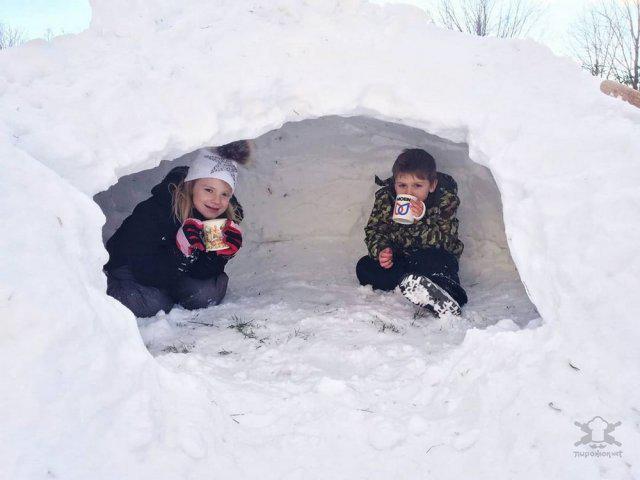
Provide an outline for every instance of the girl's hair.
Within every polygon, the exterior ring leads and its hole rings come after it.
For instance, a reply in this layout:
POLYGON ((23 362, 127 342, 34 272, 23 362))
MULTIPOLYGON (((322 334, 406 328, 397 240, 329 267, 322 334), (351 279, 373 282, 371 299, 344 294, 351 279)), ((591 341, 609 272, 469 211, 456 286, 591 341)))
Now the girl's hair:
POLYGON ((417 178, 426 179, 432 182, 437 179, 437 173, 435 159, 429 153, 422 149, 405 149, 397 158, 392 168, 393 177, 395 178, 399 173, 404 173, 414 174, 417 178))
MULTIPOLYGON (((186 219, 193 216, 193 189, 195 180, 186 182, 182 180, 177 184, 171 184, 170 187, 172 191, 172 211, 173 215, 178 222, 182 224, 186 219)), ((227 218, 233 221, 236 221, 235 210, 231 202, 230 202, 225 213, 227 218)))

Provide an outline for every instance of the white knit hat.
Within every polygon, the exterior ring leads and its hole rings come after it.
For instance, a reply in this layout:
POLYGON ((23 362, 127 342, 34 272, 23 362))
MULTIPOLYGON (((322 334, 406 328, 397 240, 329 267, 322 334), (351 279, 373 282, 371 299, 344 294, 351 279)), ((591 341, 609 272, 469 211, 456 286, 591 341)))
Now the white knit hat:
POLYGON ((237 164, 235 161, 225 158, 214 152, 208 149, 201 149, 192 163, 184 180, 184 182, 204 178, 213 178, 221 180, 227 183, 234 192, 238 174, 237 164))

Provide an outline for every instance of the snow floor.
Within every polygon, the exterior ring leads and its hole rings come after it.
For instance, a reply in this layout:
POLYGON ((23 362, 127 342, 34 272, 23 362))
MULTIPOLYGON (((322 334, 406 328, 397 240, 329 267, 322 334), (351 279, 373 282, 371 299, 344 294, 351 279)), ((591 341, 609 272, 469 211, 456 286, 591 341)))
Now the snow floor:
POLYGON ((387 478, 391 475, 413 475, 424 468, 429 448, 443 447, 442 455, 449 455, 452 448, 463 450, 475 443, 474 428, 453 433, 445 425, 457 421, 449 417, 445 386, 424 385, 434 372, 427 371, 461 341, 469 328, 519 329, 515 322, 532 329, 540 323, 517 282, 497 283, 491 287, 469 287, 470 300, 462 318, 437 319, 422 315, 397 292, 382 293, 357 285, 353 272, 353 256, 346 252, 336 256, 335 243, 329 239, 312 245, 286 242, 257 246, 231 278, 228 295, 222 305, 193 312, 178 308, 154 318, 137 320, 147 348, 165 368, 200 377, 209 387, 208 398, 230 416, 236 428, 220 433, 225 440, 236 443, 239 457, 233 463, 246 466, 243 478, 344 478, 362 475, 362 470, 348 472, 355 464, 353 456, 377 472, 368 478, 387 478), (394 452, 390 457, 376 458, 382 451, 394 452), (326 256, 311 257, 308 251, 323 252, 326 256), (310 261, 290 262, 291 257, 310 261))
POLYGON ((227 296, 221 305, 193 312, 177 307, 168 314, 138 321, 144 340, 152 354, 162 356, 168 353, 193 353, 213 358, 213 364, 221 366, 235 364, 234 369, 255 368, 254 361, 259 362, 273 355, 272 348, 277 347, 284 363, 302 364, 312 359, 293 353, 302 347, 317 350, 309 366, 312 371, 332 366, 333 360, 349 358, 354 350, 372 349, 373 358, 384 359, 386 348, 392 345, 401 359, 403 350, 408 360, 414 358, 418 350, 425 359, 444 352, 453 345, 460 343, 469 328, 485 328, 498 322, 513 323, 513 329, 538 326, 539 318, 520 283, 504 276, 491 285, 477 284, 467 288, 470 300, 463 310, 462 318, 438 319, 412 305, 398 292, 380 292, 358 285, 354 270, 359 252, 337 251, 335 239, 324 239, 311 244, 288 241, 260 245, 243 252, 247 260, 229 272, 231 278, 227 296))

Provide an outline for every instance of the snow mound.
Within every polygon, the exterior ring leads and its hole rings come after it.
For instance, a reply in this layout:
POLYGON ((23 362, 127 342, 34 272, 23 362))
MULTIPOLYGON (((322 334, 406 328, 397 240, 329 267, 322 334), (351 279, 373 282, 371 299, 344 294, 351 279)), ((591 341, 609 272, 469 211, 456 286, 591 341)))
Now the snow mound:
MULTIPOLYGON (((598 92, 598 81, 534 42, 471 38, 429 26, 419 9, 401 6, 377 6, 361 1, 153 1, 95 0, 91 28, 82 34, 58 38, 49 44, 38 40, 0 54, 0 158, 3 165, 1 210, 5 228, 1 241, 0 296, 3 313, 0 359, 2 374, 0 463, 8 478, 354 478, 417 477, 429 469, 435 478, 452 478, 475 472, 482 477, 631 478, 639 474, 640 455, 630 447, 638 443, 639 313, 639 239, 640 111, 598 92), (421 352, 411 370, 404 369, 413 358, 393 341, 383 358, 380 346, 355 345, 352 369, 387 357, 363 383, 337 375, 334 365, 319 361, 297 386, 295 364, 270 388, 224 371, 224 365, 193 355, 168 354, 159 362, 147 352, 131 313, 104 294, 107 284, 100 270, 107 257, 99 235, 105 218, 91 198, 125 176, 206 145, 259 136, 288 122, 331 115, 362 115, 415 128, 469 146, 469 158, 491 170, 502 200, 506 238, 516 267, 545 324, 537 329, 517 329, 508 321, 466 333, 465 339, 434 359, 421 352), (574 424, 598 415, 623 424, 614 432, 622 444, 623 458, 573 458, 581 432, 574 424), (236 399, 253 412, 241 431, 233 404, 236 399), (397 402, 415 405, 416 415, 394 413, 397 402), (268 396, 273 410, 259 409, 264 396, 268 396), (367 390, 352 396, 354 384, 367 390)), ((266 373, 279 354, 278 343, 250 358, 266 373)), ((343 334, 332 343, 323 339, 308 355, 337 349, 343 334)), ((256 220, 253 226, 268 236, 268 220, 256 220)))

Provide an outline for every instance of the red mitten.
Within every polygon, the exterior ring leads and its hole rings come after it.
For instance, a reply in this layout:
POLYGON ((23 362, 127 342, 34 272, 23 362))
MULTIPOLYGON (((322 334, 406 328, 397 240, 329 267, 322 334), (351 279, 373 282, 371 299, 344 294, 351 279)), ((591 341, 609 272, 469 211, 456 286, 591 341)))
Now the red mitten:
POLYGON ((176 245, 182 254, 187 257, 192 257, 196 251, 205 251, 203 225, 202 221, 192 218, 187 218, 184 222, 176 234, 176 245))
POLYGON ((227 221, 221 231, 224 236, 224 241, 228 247, 227 249, 216 251, 217 255, 230 258, 233 257, 242 246, 242 234, 239 226, 230 220, 227 221))

